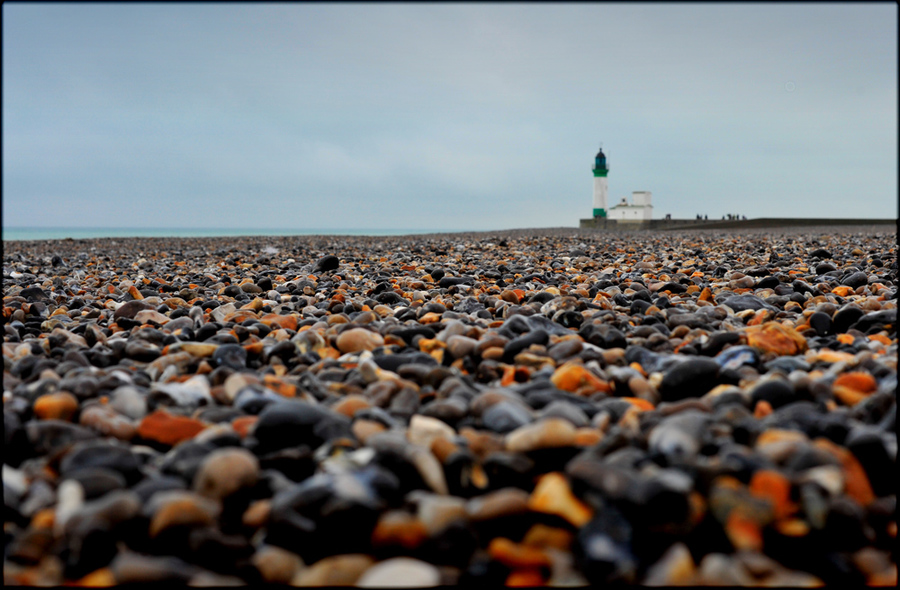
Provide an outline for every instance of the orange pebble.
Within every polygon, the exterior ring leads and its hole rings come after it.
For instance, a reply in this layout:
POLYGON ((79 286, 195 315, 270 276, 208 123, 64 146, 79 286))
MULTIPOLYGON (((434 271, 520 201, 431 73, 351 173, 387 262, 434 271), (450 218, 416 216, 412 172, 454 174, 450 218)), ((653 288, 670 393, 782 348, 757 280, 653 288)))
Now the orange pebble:
POLYGON ((512 385, 515 381, 515 377, 516 367, 512 366, 506 366, 504 370, 503 376, 501 380, 501 386, 506 387, 512 385))
POLYGON ((846 297, 854 293, 854 289, 848 286, 838 286, 832 290, 832 293, 838 296, 842 297, 846 297))
POLYGON ((702 301, 714 302, 714 297, 711 291, 708 287, 704 287, 700 294, 698 298, 701 302, 702 301))
POLYGON ((762 324, 769 318, 770 312, 764 309, 759 309, 754 315, 747 323, 747 325, 753 326, 762 324))
POLYGON ((34 414, 40 419, 52 419, 70 421, 72 417, 78 409, 78 401, 76 397, 70 393, 61 391, 40 396, 35 400, 33 408, 34 414))
POLYGON ((752 495, 770 500, 773 506, 776 520, 785 518, 796 512, 797 506, 790 500, 791 482, 782 474, 776 471, 763 469, 755 472, 750 481, 749 490, 752 495))
POLYGON ((611 391, 609 384, 596 376, 583 366, 575 362, 569 361, 560 366, 552 375, 551 380, 556 387, 562 390, 575 393, 590 394, 599 391, 607 393, 611 391))
POLYGON ((844 333, 845 334, 839 334, 836 338, 839 342, 843 344, 852 345, 855 339, 852 335, 844 333))
POLYGON ((390 514, 381 517, 372 533, 371 541, 374 546, 385 546, 398 545, 410 550, 420 546, 428 537, 428 532, 424 524, 418 519, 412 515, 390 514))
POLYGON ((641 363, 633 362, 628 366, 631 368, 639 372, 642 376, 647 377, 648 375, 645 369, 639 364, 641 363))
POLYGON ((545 548, 549 547, 569 551, 573 538, 573 533, 561 528, 551 527, 540 523, 536 523, 530 528, 523 539, 523 545, 534 547, 545 548))
POLYGON ((798 518, 791 518, 777 522, 775 526, 779 533, 788 537, 801 537, 806 535, 809 533, 810 529, 809 525, 803 520, 798 518))
POLYGON ((602 433, 594 428, 586 427, 582 427, 577 429, 576 428, 574 444, 576 446, 584 447, 591 446, 601 441, 603 437, 602 433))
POLYGON ((849 449, 842 447, 823 437, 814 440, 814 445, 830 453, 840 461, 845 480, 845 493, 860 504, 865 507, 875 500, 875 496, 868 478, 863 467, 849 449))
POLYGON ((773 352, 779 355, 792 356, 806 351, 808 347, 806 340, 797 330, 776 322, 769 322, 758 326, 749 326, 745 332, 749 345, 767 352, 773 352))
POLYGON ((170 414, 162 410, 157 410, 143 418, 137 432, 143 438, 174 446, 181 441, 190 439, 206 428, 206 424, 196 419, 170 414))
POLYGON ((549 567, 551 563, 550 559, 544 552, 539 549, 532 547, 515 543, 509 539, 502 537, 495 537, 488 546, 488 552, 492 559, 496 560, 511 568, 528 568, 549 567))
POLYGON ((113 586, 117 584, 115 577, 109 568, 104 567, 94 571, 86 575, 74 583, 74 585, 84 587, 102 587, 113 586))
POLYGON ((529 508, 534 511, 559 515, 577 527, 583 526, 593 518, 593 509, 582 502, 573 494, 566 478, 560 472, 551 472, 541 476, 528 501, 529 508))
POLYGON ((241 416, 234 419, 231 424, 233 429, 238 433, 241 438, 246 437, 252 427, 258 419, 258 416, 241 416))
POLYGON ((757 419, 761 419, 769 415, 774 411, 770 403, 766 400, 759 400, 756 405, 754 411, 754 417, 757 419))
POLYGON ((892 343, 891 339, 887 336, 881 333, 873 334, 868 336, 868 340, 876 341, 888 346, 892 343))
POLYGON ((52 529, 55 521, 55 508, 45 508, 36 512, 32 518, 31 523, 31 527, 38 529, 52 529))
POLYGON ((848 372, 837 377, 834 382, 835 386, 847 387, 862 393, 873 393, 877 388, 877 383, 871 374, 864 372, 848 372))
POLYGON ((512 571, 507 578, 505 584, 508 587, 528 587, 545 585, 545 579, 538 569, 524 569, 512 571))
POLYGON ((297 318, 292 315, 268 314, 258 320, 262 323, 270 327, 275 326, 286 329, 295 330, 297 329, 297 318))
POLYGON ((725 528, 726 533, 733 546, 738 550, 747 550, 755 552, 761 551, 763 543, 762 533, 759 526, 751 519, 746 517, 738 510, 733 510, 728 517, 725 528))
POLYGON ((333 406, 331 409, 346 416, 352 418, 357 411, 370 407, 371 405, 368 399, 361 395, 350 394, 346 396, 333 406))
POLYGON ((633 406, 640 412, 656 409, 652 402, 649 401, 642 398, 630 397, 623 397, 619 399, 629 402, 633 406))

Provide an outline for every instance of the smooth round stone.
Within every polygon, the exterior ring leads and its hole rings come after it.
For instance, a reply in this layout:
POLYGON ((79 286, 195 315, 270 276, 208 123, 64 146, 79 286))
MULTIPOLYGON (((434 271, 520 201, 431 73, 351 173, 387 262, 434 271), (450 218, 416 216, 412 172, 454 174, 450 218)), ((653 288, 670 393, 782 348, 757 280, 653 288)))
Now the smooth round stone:
POLYGON ((555 417, 564 419, 568 421, 576 427, 582 427, 589 426, 590 420, 584 410, 574 404, 564 400, 554 400, 542 408, 538 415, 539 418, 544 418, 555 417))
POLYGON ((726 298, 720 302, 721 304, 729 307, 736 312, 748 310, 773 309, 773 307, 764 300, 755 295, 749 294, 743 294, 726 298))
POLYGON ((167 529, 177 526, 187 526, 198 527, 214 525, 221 511, 221 505, 217 502, 190 491, 182 490, 157 491, 144 508, 145 515, 150 517, 149 536, 154 538, 167 529))
POLYGON ((139 461, 128 447, 115 445, 105 442, 86 442, 77 444, 62 460, 60 464, 60 472, 63 476, 67 476, 75 471, 91 467, 108 469, 118 472, 124 476, 130 486, 142 478, 139 461))
POLYGON ((78 401, 76 397, 70 393, 66 392, 57 392, 43 395, 37 398, 34 403, 33 410, 35 415, 41 419, 51 419, 69 421, 78 409, 78 401))
POLYGON ((524 425, 509 433, 506 438, 506 449, 513 452, 526 452, 546 448, 552 448, 570 446, 574 445, 576 436, 576 428, 571 422, 563 418, 553 417, 547 417, 530 424, 524 425))
POLYGON ((234 370, 239 371, 246 367, 247 355, 247 351, 241 346, 237 344, 225 344, 218 347, 213 354, 212 358, 218 366, 224 366, 234 370))
POLYGON ((120 318, 133 319, 138 312, 149 309, 153 309, 152 305, 139 300, 125 302, 117 308, 113 315, 113 319, 117 320, 120 318))
POLYGON ((340 265, 340 261, 339 258, 333 255, 325 255, 316 262, 314 269, 315 272, 326 272, 338 269, 340 265))
POLYGON ((68 521, 76 514, 80 512, 85 502, 85 493, 84 488, 81 483, 73 479, 63 479, 58 488, 57 492, 54 525, 54 530, 57 534, 62 533, 65 529, 68 521))
POLYGON ((161 356, 161 349, 156 345, 137 338, 131 338, 127 343, 124 350, 125 356, 131 359, 143 362, 151 362, 161 356))
POLYGON ((691 583, 696 567, 688 547, 682 541, 672 545, 653 565, 648 568, 645 576, 641 583, 645 586, 685 586, 691 583))
POLYGON ((494 432, 504 434, 531 422, 532 417, 528 411, 520 405, 510 401, 503 400, 493 404, 483 413, 481 419, 484 427, 494 432))
POLYGON ((209 382, 205 375, 197 375, 182 383, 173 382, 167 383, 153 383, 147 399, 148 407, 153 408, 160 406, 176 406, 180 408, 195 409, 199 406, 206 405, 212 402, 209 382))
POLYGON ((475 521, 489 520, 524 513, 528 511, 529 494, 523 490, 517 488, 507 487, 470 499, 466 505, 466 511, 470 520, 475 521))
POLYGON ((665 372, 659 390, 662 401, 677 401, 691 397, 700 398, 711 389, 718 384, 719 365, 714 359, 702 358, 692 358, 674 365, 665 372))
POLYGON ((153 582, 185 584, 203 573, 202 569, 173 556, 149 556, 124 550, 116 555, 109 567, 117 584, 132 584, 153 582))
POLYGON ((790 403, 796 401, 796 395, 791 382, 778 379, 770 379, 756 385, 751 392, 751 399, 754 404, 763 400, 771 404, 772 408, 777 409, 790 403))
POLYGON ((417 514, 418 519, 424 526, 429 536, 434 536, 454 521, 467 519, 466 503, 464 499, 453 496, 444 496, 428 493, 413 492, 407 496, 407 500, 415 499, 418 503, 417 514))
POLYGON ((407 557, 396 557, 377 563, 366 570, 358 580, 355 586, 362 587, 429 587, 438 586, 441 581, 440 571, 434 565, 420 560, 407 557))
POLYGON ((817 311, 810 316, 808 320, 810 326, 815 330, 818 335, 823 336, 831 334, 832 324, 832 320, 829 315, 821 311, 817 311))
POLYGON ((95 432, 85 427, 61 421, 49 420, 45 421, 29 421, 23 426, 30 447, 34 453, 43 454, 54 453, 80 441, 89 441, 99 438, 95 432))
POLYGON ((435 438, 440 437, 451 440, 456 436, 456 431, 440 419, 434 418, 417 414, 411 417, 407 433, 407 437, 410 443, 429 448, 432 442, 435 438))
POLYGON ((149 441, 154 441, 162 445, 173 446, 181 442, 192 439, 208 425, 193 418, 171 414, 163 410, 158 410, 143 418, 138 428, 138 434, 143 438, 149 441))
POLYGON ((73 471, 66 476, 66 478, 80 483, 84 491, 84 499, 89 501, 102 496, 111 491, 118 489, 123 489, 127 487, 126 480, 122 474, 110 469, 89 467, 73 471))
POLYGON ((71 540, 78 540, 84 538, 90 531, 98 529, 104 529, 132 519, 140 513, 141 505, 138 496, 131 490, 114 490, 97 499, 83 504, 65 523, 65 531, 71 540))
POLYGON ((837 334, 847 333, 845 332, 861 318, 865 315, 865 312, 857 307, 852 306, 848 306, 841 309, 834 314, 833 321, 833 332, 837 334))
POLYGON ((592 585, 601 585, 613 583, 632 583, 636 579, 637 561, 631 550, 632 527, 616 508, 610 507, 597 512, 593 520, 579 530, 577 537, 577 549, 583 560, 583 573, 592 585))
POLYGON ((460 335, 451 335, 446 341, 447 345, 447 349, 455 359, 463 358, 469 355, 474 351, 478 344, 478 341, 472 338, 460 335))
POLYGON ((146 504, 152 496, 158 492, 170 490, 186 490, 187 488, 183 478, 163 475, 163 476, 145 478, 131 489, 137 494, 140 499, 142 504, 146 504))
POLYGON ((258 549, 250 560, 259 571, 262 578, 266 583, 289 584, 304 565, 302 559, 296 554, 276 546, 263 546, 258 549))
POLYGON ((868 276, 863 272, 855 272, 846 277, 841 280, 841 284, 848 286, 855 289, 856 288, 868 284, 868 276))
POLYGON ((256 484, 260 472, 259 462, 253 454, 243 448, 226 448, 212 452, 202 463, 194 479, 194 490, 206 497, 221 501, 243 488, 249 488, 256 484))
POLYGON ((822 275, 827 273, 836 271, 837 267, 833 264, 828 262, 821 262, 815 266, 815 271, 817 275, 822 275))
POLYGON ((328 439, 350 435, 351 421, 345 416, 322 407, 299 401, 280 401, 266 406, 259 415, 253 433, 259 444, 257 454, 273 451, 292 446, 306 445, 312 448, 316 448, 328 439))
POLYGON ((366 350, 370 351, 384 345, 384 338, 376 332, 371 331, 364 328, 352 328, 341 332, 337 339, 336 346, 343 353, 349 353, 360 352, 366 350))
POLYGON ((752 366, 757 366, 760 360, 759 354, 753 347, 747 346, 732 346, 718 354, 714 360, 724 369, 729 369, 736 370, 745 365, 752 366))
POLYGON ((137 435, 137 426, 133 421, 117 412, 108 405, 93 405, 82 409, 79 421, 81 425, 86 426, 104 436, 111 436, 124 441, 131 441, 137 435))
POLYGON ((139 420, 145 416, 147 412, 147 407, 146 398, 135 386, 125 385, 114 390, 111 395, 109 405, 119 413, 134 420, 139 420))
POLYGON ((315 587, 330 586, 350 586, 355 585, 361 575, 372 566, 374 560, 371 556, 363 554, 343 554, 323 558, 310 566, 302 569, 296 574, 292 581, 292 585, 304 587, 311 586, 315 587))
POLYGON ((454 424, 465 417, 468 412, 468 404, 466 400, 459 396, 455 395, 445 399, 436 399, 420 407, 419 411, 419 415, 431 417, 438 419, 445 422, 454 424))
POLYGON ((701 440, 711 420, 709 414, 695 410, 687 410, 670 416, 661 421, 650 433, 648 443, 651 450, 662 454, 673 460, 689 460, 694 458, 701 449, 701 440))

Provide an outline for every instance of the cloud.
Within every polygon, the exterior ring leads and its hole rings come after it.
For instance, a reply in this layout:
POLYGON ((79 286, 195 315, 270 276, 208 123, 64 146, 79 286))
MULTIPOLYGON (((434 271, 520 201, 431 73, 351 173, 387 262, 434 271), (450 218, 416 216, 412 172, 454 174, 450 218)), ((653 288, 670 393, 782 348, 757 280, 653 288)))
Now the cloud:
POLYGON ((652 189, 657 210, 690 217, 701 209, 717 215, 741 205, 749 216, 806 214, 896 216, 897 100, 896 7, 887 5, 251 5, 5 5, 4 10, 3 117, 3 212, 5 225, 225 224, 244 223, 263 228, 286 219, 312 227, 512 227, 573 224, 590 211, 590 164, 598 141, 603 141, 611 162, 610 189, 614 196, 652 189), (849 194, 867 194, 865 201, 848 199, 849 194))

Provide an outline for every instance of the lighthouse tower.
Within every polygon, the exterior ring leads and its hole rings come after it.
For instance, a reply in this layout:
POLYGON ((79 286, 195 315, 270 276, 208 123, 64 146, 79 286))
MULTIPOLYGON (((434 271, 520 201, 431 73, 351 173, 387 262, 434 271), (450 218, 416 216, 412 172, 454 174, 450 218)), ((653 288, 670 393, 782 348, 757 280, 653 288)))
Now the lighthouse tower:
POLYGON ((601 147, 595 158, 595 163, 593 169, 594 180, 593 191, 593 218, 607 218, 607 197, 608 187, 607 183, 608 167, 606 161, 606 157, 601 147))

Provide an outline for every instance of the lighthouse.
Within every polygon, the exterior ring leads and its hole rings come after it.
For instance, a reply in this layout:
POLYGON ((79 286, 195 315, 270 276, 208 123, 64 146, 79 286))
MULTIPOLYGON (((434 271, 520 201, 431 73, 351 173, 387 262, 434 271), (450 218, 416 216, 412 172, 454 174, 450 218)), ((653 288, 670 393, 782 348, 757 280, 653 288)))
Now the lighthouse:
POLYGON ((608 168, 606 161, 606 157, 601 147, 595 158, 595 163, 593 169, 594 180, 593 193, 593 218, 607 218, 607 198, 608 186, 607 182, 608 168))

